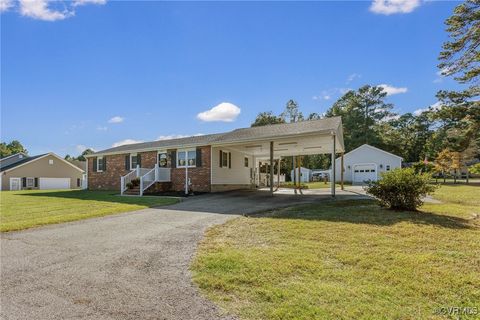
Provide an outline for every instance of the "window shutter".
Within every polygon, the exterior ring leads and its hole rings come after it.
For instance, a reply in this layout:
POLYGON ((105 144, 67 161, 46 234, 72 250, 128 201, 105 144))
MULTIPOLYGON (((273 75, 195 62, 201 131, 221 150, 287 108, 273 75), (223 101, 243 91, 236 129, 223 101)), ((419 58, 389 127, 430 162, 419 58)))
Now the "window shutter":
POLYGON ((176 168, 176 150, 172 150, 170 153, 171 163, 171 168, 176 168))
POLYGON ((125 170, 130 171, 130 155, 126 155, 125 158, 125 170))
POLYGON ((219 150, 219 167, 222 167, 223 161, 223 155, 222 150, 219 150))
POLYGON ((141 166, 141 154, 137 154, 137 164, 141 169, 142 164, 141 166))
POLYGON ((202 149, 200 148, 196 148, 196 167, 202 167, 202 149))
POLYGON ((229 168, 231 168, 231 152, 229 152, 228 155, 229 158, 228 161, 229 168))
POLYGON ((22 187, 25 188, 26 188, 26 177, 23 177, 22 180, 22 187))
POLYGON ((39 182, 38 178, 34 178, 34 186, 36 189, 39 185, 38 182, 39 182))
POLYGON ((103 160, 103 171, 107 171, 107 159, 104 155, 103 160))
POLYGON ((97 172, 97 159, 96 157, 91 159, 93 159, 93 172, 97 172))

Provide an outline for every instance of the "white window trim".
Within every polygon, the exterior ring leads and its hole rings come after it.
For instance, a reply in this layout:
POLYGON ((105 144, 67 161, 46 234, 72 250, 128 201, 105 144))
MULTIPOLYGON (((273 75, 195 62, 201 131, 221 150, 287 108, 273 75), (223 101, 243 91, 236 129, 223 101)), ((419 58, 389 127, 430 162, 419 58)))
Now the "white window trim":
POLYGON ((222 159, 221 167, 224 168, 229 168, 229 152, 227 151, 221 150, 222 154, 222 158, 221 161, 222 159), (223 164, 223 160, 226 159, 226 165, 223 164))
POLYGON ((177 168, 195 168, 196 166, 197 161, 196 156, 196 149, 181 149, 176 151, 176 164, 177 168), (195 165, 188 165, 188 152, 192 152, 191 151, 195 152, 195 165), (185 153, 185 158, 187 165, 182 166, 178 164, 179 158, 179 153, 185 153))
POLYGON ((53 165, 54 163, 53 159, 49 159, 49 165, 53 165))
POLYGON ((132 158, 133 156, 137 156, 139 155, 136 153, 131 153, 130 156, 130 170, 132 170, 136 169, 138 162, 138 156, 137 158, 137 165, 136 163, 135 167, 133 167, 133 163, 132 158))
POLYGON ((35 178, 33 177, 26 177, 26 188, 34 188, 35 186, 35 178), (29 185, 29 179, 32 183, 30 187, 29 185))
POLYGON ((97 168, 96 172, 103 172, 103 156, 101 157, 97 157, 96 162, 97 160, 97 168), (99 161, 102 161, 102 168, 100 171, 99 166, 99 161))

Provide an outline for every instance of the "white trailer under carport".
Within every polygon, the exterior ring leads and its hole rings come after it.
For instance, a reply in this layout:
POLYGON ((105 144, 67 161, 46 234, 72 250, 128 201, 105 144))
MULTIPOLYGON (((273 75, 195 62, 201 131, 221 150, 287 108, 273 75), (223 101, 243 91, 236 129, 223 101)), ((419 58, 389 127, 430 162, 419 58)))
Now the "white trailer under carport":
MULTIPOLYGON (((344 181, 354 184, 362 184, 369 180, 377 181, 381 177, 381 173, 401 167, 403 158, 396 155, 380 149, 367 144, 365 144, 347 153, 343 157, 344 181)), ((341 171, 341 157, 336 159, 336 181, 340 181, 341 171)))

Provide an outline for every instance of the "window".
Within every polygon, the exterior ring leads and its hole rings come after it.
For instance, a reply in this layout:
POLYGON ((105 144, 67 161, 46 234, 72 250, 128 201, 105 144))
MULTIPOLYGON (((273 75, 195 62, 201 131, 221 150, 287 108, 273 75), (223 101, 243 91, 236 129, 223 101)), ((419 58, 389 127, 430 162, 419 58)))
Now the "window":
POLYGON ((250 158, 246 157, 244 159, 244 166, 248 168, 249 166, 249 159, 250 158))
POLYGON ((390 165, 386 165, 386 171, 390 171, 390 165))
POLYGON ((355 173, 358 173, 360 171, 358 170, 354 170, 355 173))
POLYGON ((223 151, 222 152, 222 167, 228 167, 228 153, 223 151))
POLYGON ((138 164, 138 159, 137 154, 131 154, 130 157, 130 167, 131 165, 130 169, 132 170, 136 168, 138 164))
POLYGON ((375 172, 375 169, 371 169, 371 172, 375 172))
POLYGON ((53 165, 53 159, 49 159, 49 165, 53 165))
POLYGON ((28 177, 27 176, 26 183, 26 187, 29 188, 33 188, 35 184, 35 182, 34 178, 28 177))
POLYGON ((186 150, 184 151, 178 151, 177 154, 177 167, 196 167, 196 151, 194 150, 186 150))
POLYGON ((77 187, 80 187, 81 185, 81 179, 79 178, 77 178, 77 187))
POLYGON ((167 153, 159 153, 158 156, 158 163, 159 167, 167 167, 167 153))
POLYGON ((361 173, 365 171, 363 170, 362 168, 360 171, 361 173))
POLYGON ((97 160, 97 172, 103 172, 103 157, 98 157, 97 160))

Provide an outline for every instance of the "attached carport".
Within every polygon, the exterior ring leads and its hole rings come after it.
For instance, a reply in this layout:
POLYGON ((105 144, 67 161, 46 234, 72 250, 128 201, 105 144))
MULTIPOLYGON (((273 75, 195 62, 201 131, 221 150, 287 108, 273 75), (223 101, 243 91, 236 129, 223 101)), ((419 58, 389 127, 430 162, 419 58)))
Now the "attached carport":
MULTIPOLYGON (((269 184, 271 196, 274 194, 274 168, 273 164, 282 158, 308 155, 325 154, 331 155, 332 163, 333 167, 331 171, 330 184, 331 195, 335 197, 335 162, 336 154, 344 155, 344 146, 342 122, 340 117, 333 117, 319 120, 305 121, 296 123, 273 125, 261 127, 248 128, 235 130, 224 135, 212 144, 212 147, 219 148, 225 147, 245 155, 252 157, 256 170, 260 161, 270 163, 269 184)), ((341 177, 342 185, 343 190, 343 177, 341 177)), ((343 176, 343 170, 341 170, 341 176, 343 176)))

